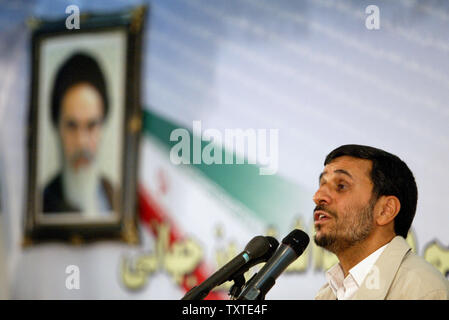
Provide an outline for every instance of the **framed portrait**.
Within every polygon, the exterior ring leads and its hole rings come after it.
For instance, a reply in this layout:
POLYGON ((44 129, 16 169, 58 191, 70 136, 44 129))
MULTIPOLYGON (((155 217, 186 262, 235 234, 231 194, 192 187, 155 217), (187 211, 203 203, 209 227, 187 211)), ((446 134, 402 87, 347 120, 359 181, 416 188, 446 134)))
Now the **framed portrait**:
MULTIPOLYGON (((4 192, 5 188, 6 189, 3 184, 4 184, 6 179, 3 164, 3 158, 2 160, 3 155, 0 155, 0 232, 1 234, 3 223, 3 216, 2 212, 4 211, 4 207, 3 206, 5 197, 4 192)), ((0 146, 1 148, 1 144, 0 146)))
POLYGON ((129 243, 137 243, 139 239, 136 226, 136 189, 138 149, 141 121, 140 78, 143 30, 147 11, 147 6, 141 6, 111 14, 81 14, 79 29, 67 29, 65 19, 50 21, 32 20, 30 24, 32 29, 31 44, 31 87, 28 140, 28 179, 27 206, 25 222, 25 245, 46 240, 58 240, 80 242, 103 239, 120 239, 129 243))

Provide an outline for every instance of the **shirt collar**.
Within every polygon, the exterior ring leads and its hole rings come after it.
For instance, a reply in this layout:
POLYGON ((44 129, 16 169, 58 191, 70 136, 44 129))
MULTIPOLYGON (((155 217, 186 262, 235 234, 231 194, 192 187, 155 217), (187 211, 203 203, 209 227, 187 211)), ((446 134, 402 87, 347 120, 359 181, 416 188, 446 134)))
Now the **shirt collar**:
POLYGON ((338 289, 344 286, 345 280, 354 280, 354 281, 359 288, 367 275, 379 257, 388 245, 388 243, 381 247, 372 253, 367 257, 352 268, 350 270, 348 275, 345 279, 343 270, 341 267, 340 263, 338 263, 329 269, 326 273, 326 279, 335 295, 337 295, 338 289))
POLYGON ((387 244, 386 244, 375 251, 351 269, 349 271, 359 287, 360 287, 366 277, 377 260, 384 250, 386 248, 387 244))
POLYGON ((326 279, 334 293, 335 295, 339 287, 340 289, 343 285, 344 277, 344 273, 339 262, 337 264, 330 268, 326 273, 326 279))

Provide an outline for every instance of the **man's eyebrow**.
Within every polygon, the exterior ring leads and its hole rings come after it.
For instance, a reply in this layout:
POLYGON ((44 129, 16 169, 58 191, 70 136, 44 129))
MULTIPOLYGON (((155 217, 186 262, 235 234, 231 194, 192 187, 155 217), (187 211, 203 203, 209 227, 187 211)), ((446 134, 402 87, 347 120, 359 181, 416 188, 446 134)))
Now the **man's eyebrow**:
MULTIPOLYGON (((353 179, 352 175, 347 171, 343 169, 338 169, 333 171, 335 172, 333 173, 338 173, 346 175, 352 179, 353 179)), ((321 173, 319 177, 319 182, 321 182, 322 177, 326 174, 328 173, 325 171, 321 173)))
POLYGON ((333 172, 335 173, 340 173, 346 175, 352 179, 353 179, 352 175, 347 171, 343 169, 338 169, 333 172))

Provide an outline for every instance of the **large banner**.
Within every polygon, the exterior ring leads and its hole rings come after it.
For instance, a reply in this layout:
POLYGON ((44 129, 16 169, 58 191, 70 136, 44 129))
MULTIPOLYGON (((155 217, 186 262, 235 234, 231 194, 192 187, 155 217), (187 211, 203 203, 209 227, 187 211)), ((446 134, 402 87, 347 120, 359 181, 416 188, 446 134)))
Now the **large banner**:
MULTIPOLYGON (((33 67, 31 29, 43 20, 76 22, 76 11, 64 2, 2 3, 0 14, 0 79, 1 213, 4 265, 0 285, 5 284, 5 297, 17 299, 178 299, 239 253, 255 235, 271 235, 279 241, 295 228, 303 229, 313 239, 313 198, 326 155, 340 145, 354 143, 377 147, 395 154, 405 161, 414 173, 418 186, 418 206, 416 216, 407 240, 413 250, 449 278, 449 217, 444 199, 449 198, 447 164, 449 160, 449 112, 448 7, 446 2, 321 0, 300 1, 236 0, 225 1, 175 0, 132 1, 149 7, 148 22, 142 27, 137 13, 126 35, 117 30, 92 37, 75 37, 73 43, 58 36, 43 43, 46 54, 41 56, 42 81, 31 81, 33 67), (115 210, 136 215, 113 220, 109 227, 129 227, 132 232, 119 233, 119 238, 95 236, 89 218, 81 222, 94 241, 85 242, 70 233, 63 233, 72 241, 29 242, 26 232, 29 184, 33 166, 45 169, 36 182, 43 187, 59 171, 58 126, 53 126, 50 106, 38 110, 43 127, 36 139, 48 136, 52 142, 43 149, 36 148, 36 162, 29 166, 29 132, 30 114, 33 86, 41 85, 42 105, 50 104, 50 88, 43 84, 57 78, 57 69, 76 55, 80 47, 84 56, 93 57, 107 80, 118 75, 117 81, 109 81, 105 95, 101 83, 97 88, 104 102, 109 98, 111 126, 105 132, 99 169, 108 174, 114 189, 124 192, 113 198, 104 190, 101 198, 120 202, 129 209, 135 204, 135 210, 115 210), (141 67, 125 67, 125 52, 142 53, 135 61, 141 67), (139 26, 144 28, 142 39, 132 38, 139 26)), ((312 299, 325 281, 325 271, 338 261, 334 255, 318 247, 311 241, 306 251, 278 279, 266 299, 312 299)), ((128 8, 128 1, 105 2, 93 1, 76 7, 79 12, 109 13, 128 8)), ((227 282, 209 294, 209 299, 227 299, 232 282, 227 282)), ((79 33, 88 25, 79 19, 79 33)), ((245 274, 248 279, 260 265, 245 274)), ((65 35, 78 29, 63 30, 65 35)))

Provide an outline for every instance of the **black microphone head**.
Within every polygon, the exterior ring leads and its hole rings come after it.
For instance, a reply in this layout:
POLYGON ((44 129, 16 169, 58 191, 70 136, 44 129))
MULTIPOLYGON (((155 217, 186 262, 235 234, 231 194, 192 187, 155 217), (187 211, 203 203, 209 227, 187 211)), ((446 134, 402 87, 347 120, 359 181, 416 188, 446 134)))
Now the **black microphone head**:
POLYGON ((269 250, 271 246, 270 241, 263 236, 257 236, 250 240, 250 241, 246 246, 244 250, 249 255, 250 259, 254 259, 258 258, 263 255, 269 250))
MULTIPOLYGON (((260 263, 268 261, 273 255, 277 249, 279 245, 279 243, 276 238, 269 236, 265 236, 265 241, 268 245, 265 252, 260 256, 256 258, 250 258, 250 261, 240 268, 235 274, 236 276, 242 274, 246 272, 252 267, 260 263)), ((256 239, 258 243, 261 239, 256 239)), ((259 238, 260 237, 256 237, 254 238, 259 238)), ((252 241, 249 242, 252 243, 252 241)))
POLYGON ((307 247, 309 243, 310 240, 308 235, 303 231, 298 229, 294 229, 296 230, 291 231, 282 241, 283 244, 287 245, 293 249, 298 256, 300 256, 307 247))
POLYGON ((270 245, 270 247, 268 251, 267 250, 267 254, 271 253, 270 256, 271 257, 278 247, 279 245, 279 243, 277 239, 271 236, 265 236, 265 237, 268 241, 270 245))
POLYGON ((273 237, 269 236, 267 236, 264 238, 268 241, 269 245, 269 246, 266 252, 256 260, 254 262, 260 263, 261 262, 265 262, 272 257, 274 253, 277 249, 279 245, 279 244, 278 240, 273 237))

